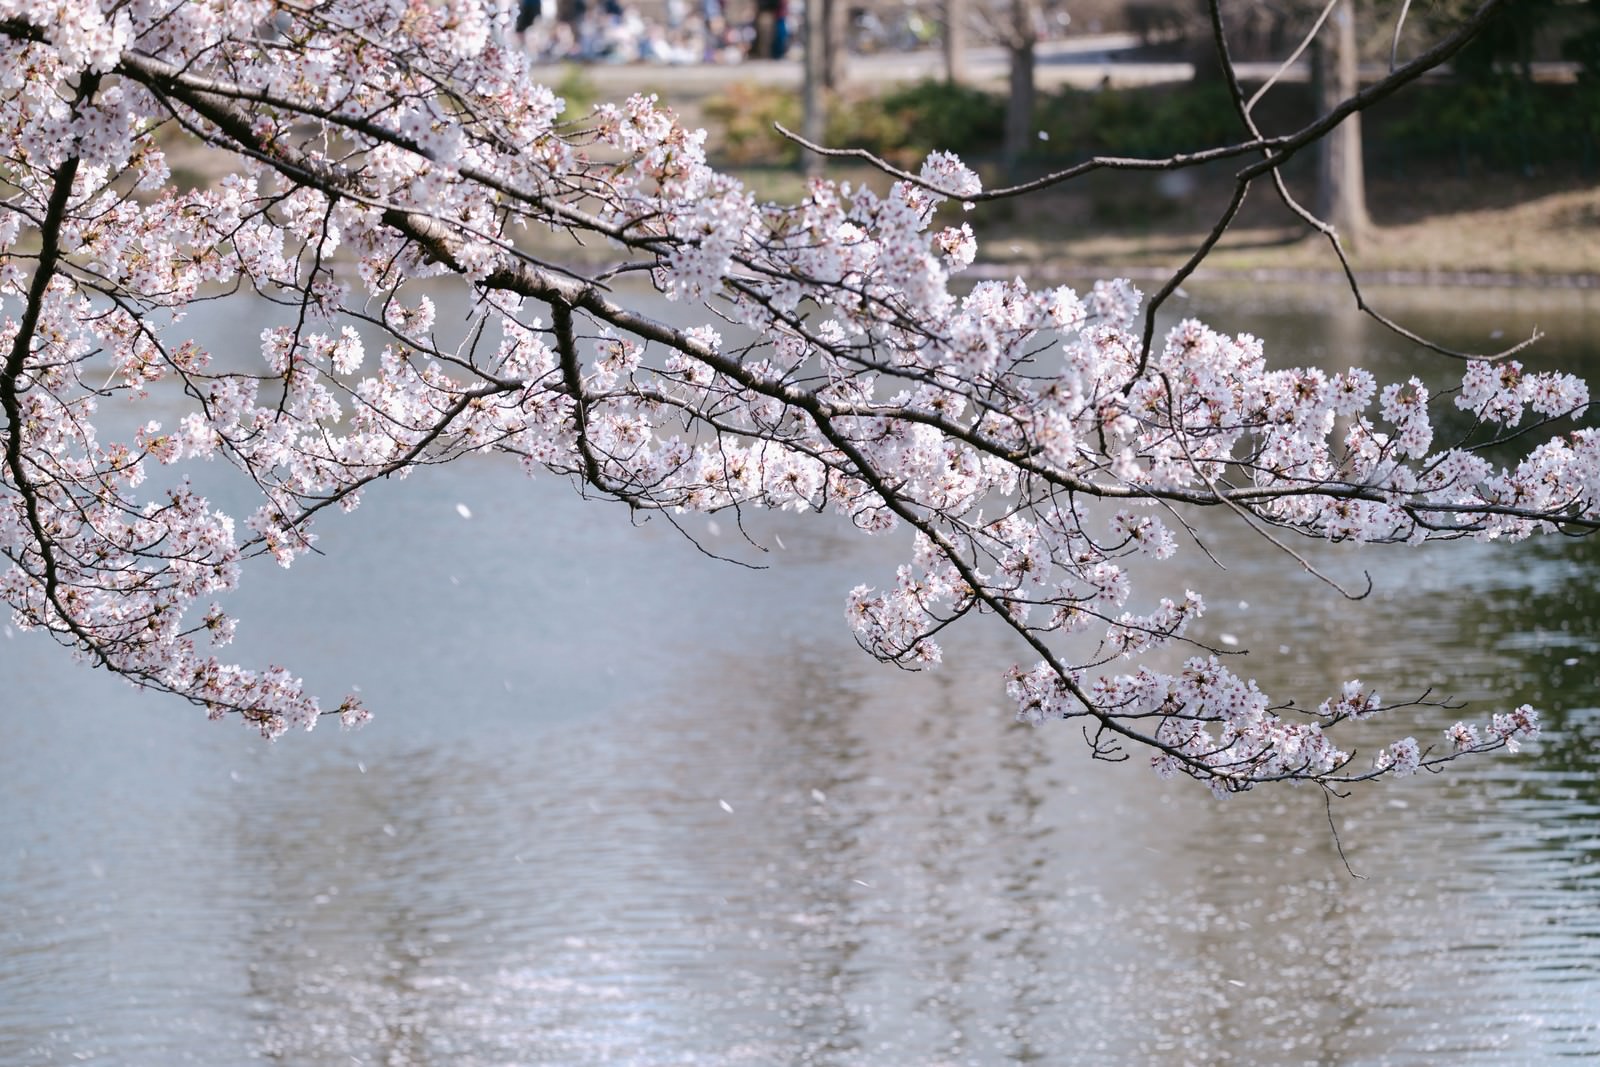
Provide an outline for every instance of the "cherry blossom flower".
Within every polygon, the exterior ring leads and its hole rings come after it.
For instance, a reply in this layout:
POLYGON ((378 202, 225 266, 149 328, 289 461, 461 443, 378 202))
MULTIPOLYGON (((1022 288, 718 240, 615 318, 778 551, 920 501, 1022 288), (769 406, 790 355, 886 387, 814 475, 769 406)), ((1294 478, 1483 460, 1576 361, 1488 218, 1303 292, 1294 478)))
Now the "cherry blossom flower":
POLYGON ((816 179, 796 205, 772 204, 706 162, 704 136, 644 94, 567 123, 563 101, 532 81, 503 3, 334 0, 316 4, 0 0, 0 130, 9 163, 0 249, 28 248, 0 263, 0 403, 6 425, 0 481, 0 592, 18 625, 42 629, 91 662, 274 736, 332 713, 351 726, 368 716, 354 696, 327 710, 286 667, 243 668, 199 650, 229 645, 237 622, 218 605, 263 556, 290 567, 375 480, 400 480, 417 467, 499 452, 651 514, 762 508, 837 515, 866 535, 905 534, 906 561, 846 594, 846 622, 869 653, 914 669, 938 665, 947 626, 968 615, 990 616, 1029 648, 1003 684, 1022 721, 1078 720, 1099 757, 1145 750, 1158 774, 1191 776, 1221 795, 1284 779, 1340 784, 1536 738, 1539 719, 1529 706, 1450 729, 1451 752, 1424 754, 1410 736, 1387 745, 1369 773, 1332 739, 1348 720, 1380 719, 1390 709, 1356 679, 1303 714, 1264 693, 1205 642, 1203 593, 1172 576, 1189 509, 1223 510, 1277 534, 1369 543, 1505 537, 1600 524, 1600 436, 1583 427, 1492 457, 1467 439, 1439 441, 1442 396, 1479 421, 1508 426, 1580 415, 1590 401, 1583 381, 1506 362, 1468 361, 1458 389, 1433 392, 1417 377, 1381 385, 1370 372, 1269 365, 1266 341, 1183 320, 1161 338, 1141 334, 1145 297, 1129 280, 1036 289, 1021 279, 952 283, 978 254, 973 228, 946 213, 985 195, 976 171, 944 152, 881 191, 816 179), (246 345, 251 365, 216 359, 184 333, 190 307, 236 289, 256 291, 285 312, 246 345), (163 150, 170 132, 209 146, 228 173, 201 189, 175 190, 163 150), (239 522, 184 480, 197 462, 226 464, 253 498, 239 522), (692 325, 657 320, 617 298, 614 278, 648 277, 692 325), (552 263, 533 234, 573 238, 616 257, 607 269, 552 263), (428 281, 471 296, 464 339, 445 341, 428 281), (96 418, 109 401, 140 411, 128 440, 103 440, 96 418))

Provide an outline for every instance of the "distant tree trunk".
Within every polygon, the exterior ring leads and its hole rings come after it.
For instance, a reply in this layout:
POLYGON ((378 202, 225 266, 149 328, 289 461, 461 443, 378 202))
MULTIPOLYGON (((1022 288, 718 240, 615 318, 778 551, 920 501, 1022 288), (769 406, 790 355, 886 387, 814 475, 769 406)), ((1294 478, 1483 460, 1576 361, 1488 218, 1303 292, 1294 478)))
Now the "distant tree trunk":
POLYGON ((848 50, 849 15, 849 0, 813 0, 822 5, 823 17, 823 84, 827 89, 835 91, 843 87, 846 76, 846 58, 848 50))
MULTIPOLYGON (((824 138, 825 120, 822 84, 825 70, 824 29, 824 11, 821 0, 805 0, 803 19, 805 39, 802 96, 803 114, 802 135, 814 144, 821 144, 824 138)), ((802 172, 808 177, 822 177, 824 158, 818 154, 802 149, 800 160, 802 172)))
POLYGON ((945 81, 951 85, 966 83, 967 77, 965 46, 966 28, 965 24, 968 10, 968 0, 943 0, 943 18, 942 43, 945 81))
POLYGON ((1012 23, 1006 42, 1009 55, 1009 93, 1006 112, 1003 146, 1003 163, 1008 174, 1015 174, 1028 150, 1034 135, 1036 46, 1037 40, 1036 0, 1012 0, 1012 23))
POLYGON ((1195 0, 1193 9, 1184 23, 1185 45, 1183 50, 1193 66, 1193 80, 1194 84, 1221 83, 1224 78, 1222 59, 1216 46, 1212 28, 1209 6, 1206 0, 1195 0))
MULTIPOLYGON (((1316 212, 1320 217, 1335 227, 1348 248, 1358 248, 1370 235, 1372 226, 1366 204, 1359 114, 1352 114, 1318 143, 1316 212)), ((1316 41, 1313 59, 1321 112, 1325 112, 1360 90, 1354 0, 1343 0, 1316 41)))

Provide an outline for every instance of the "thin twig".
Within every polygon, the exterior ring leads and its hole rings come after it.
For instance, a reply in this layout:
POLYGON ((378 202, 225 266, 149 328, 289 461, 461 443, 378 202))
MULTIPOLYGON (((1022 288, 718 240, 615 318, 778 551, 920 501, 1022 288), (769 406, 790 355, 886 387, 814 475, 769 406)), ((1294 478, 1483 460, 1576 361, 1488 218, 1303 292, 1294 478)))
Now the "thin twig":
POLYGON ((1348 874, 1353 878, 1365 881, 1367 876, 1359 874, 1354 871, 1343 848, 1341 838, 1333 816, 1332 804, 1333 790, 1325 784, 1324 793, 1326 812, 1331 834, 1338 854, 1348 874))
POLYGON ((1310 29, 1290 55, 1257 90, 1249 99, 1244 108, 1246 114, 1251 113, 1258 102, 1294 64, 1312 42, 1329 16, 1342 0, 1329 0, 1310 29))
POLYGON ((1389 68, 1391 72, 1396 68, 1397 62, 1398 49, 1403 29, 1409 10, 1411 0, 1404 0, 1396 22, 1391 48, 1391 52, 1389 68))

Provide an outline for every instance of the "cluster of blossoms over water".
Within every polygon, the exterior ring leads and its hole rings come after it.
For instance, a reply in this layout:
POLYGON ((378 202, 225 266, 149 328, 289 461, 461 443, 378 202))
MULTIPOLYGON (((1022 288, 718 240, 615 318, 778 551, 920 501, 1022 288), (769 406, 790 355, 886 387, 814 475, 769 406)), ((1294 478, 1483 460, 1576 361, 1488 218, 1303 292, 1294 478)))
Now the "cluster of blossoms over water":
MULTIPOLYGON (((980 191, 976 173, 944 153, 883 193, 815 180, 797 206, 771 205, 707 165, 702 139, 644 96, 565 122, 563 101, 528 79, 504 0, 332 0, 314 5, 258 0, 0 0, 0 134, 5 140, 0 398, 6 427, 0 489, 1 593, 21 624, 44 629, 94 663, 276 734, 329 713, 286 669, 250 670, 217 658, 235 623, 216 602, 258 555, 287 566, 313 546, 323 511, 355 508, 368 484, 429 464, 500 452, 646 510, 713 512, 748 507, 842 514, 867 535, 909 528, 912 555, 890 580, 848 594, 848 621, 872 655, 914 666, 939 662, 941 631, 959 616, 990 614, 1032 649, 1006 684, 1024 720, 1084 719, 1098 752, 1144 747, 1160 773, 1192 775, 1225 792, 1276 779, 1348 781, 1514 744, 1538 732, 1531 708, 1453 727, 1440 747, 1403 739, 1356 767, 1330 729, 1388 709, 1356 680, 1303 714, 1273 701, 1202 645, 1174 671, 1155 667, 1206 609, 1194 590, 1135 591, 1128 561, 1156 581, 1185 538, 1183 510, 1219 506, 1263 525, 1323 539, 1402 543, 1463 536, 1512 539, 1597 518, 1600 439, 1588 428, 1559 433, 1506 466, 1435 439, 1440 409, 1453 406, 1477 433, 1583 412, 1589 397, 1582 381, 1501 362, 1470 362, 1459 388, 1433 396, 1418 378, 1382 386, 1363 370, 1270 369, 1259 341, 1183 321, 1147 351, 1137 327, 1142 295, 1127 282, 1035 290, 1019 281, 952 285, 977 250, 959 205, 980 191), (251 291, 285 306, 247 353, 205 351, 185 335, 184 314, 195 302, 251 291), (182 476, 195 461, 232 465, 260 499, 238 522, 203 499, 182 476), (704 315, 705 326, 682 330, 634 311, 611 283, 632 272, 704 315), (443 341, 428 290, 437 277, 470 289, 473 310, 460 341, 443 341), (197 189, 172 180, 165 146, 209 146, 223 175, 197 189), (105 440, 95 427, 102 406, 154 408, 128 440, 105 440), (613 256, 605 267, 575 267, 565 251, 575 236, 613 256)), ((333 710, 352 724, 367 714, 351 697, 333 710)))

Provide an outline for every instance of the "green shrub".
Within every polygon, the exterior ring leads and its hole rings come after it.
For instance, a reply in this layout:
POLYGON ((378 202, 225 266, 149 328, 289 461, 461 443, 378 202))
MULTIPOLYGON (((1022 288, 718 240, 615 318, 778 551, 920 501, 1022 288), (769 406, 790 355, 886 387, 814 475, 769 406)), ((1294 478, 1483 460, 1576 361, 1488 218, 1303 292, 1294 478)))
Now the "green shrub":
POLYGON ((1242 132, 1225 85, 1211 85, 1087 91, 1068 88, 1041 98, 1036 125, 1049 136, 1034 149, 1040 157, 1103 155, 1160 157, 1242 139, 1242 132))
MULTIPOLYGON (((1401 106, 1374 109, 1364 130, 1375 155, 1449 162, 1469 156, 1490 165, 1529 167, 1593 155, 1600 132, 1600 76, 1585 76, 1575 85, 1529 85, 1506 77, 1418 88, 1401 106)), ((1095 155, 1162 157, 1245 139, 1224 84, 1213 83, 1114 90, 1063 90, 1040 95, 1035 125, 1046 137, 1029 143, 1029 157, 1040 166, 1057 166, 1095 155)), ((931 150, 951 150, 972 162, 993 158, 1000 152, 1006 105, 1001 95, 931 80, 896 87, 881 95, 850 95, 835 99, 830 106, 825 139, 829 145, 864 148, 900 166, 914 169, 931 150)), ((794 166, 799 149, 772 129, 774 121, 797 130, 803 117, 796 93, 737 82, 706 103, 713 155, 729 166, 794 166)), ((1283 90, 1261 110, 1276 105, 1284 114, 1263 121, 1270 129, 1292 129, 1310 118, 1309 103, 1283 90)))
POLYGON ((983 156, 998 148, 1004 120, 1005 103, 1000 96, 977 89, 933 80, 899 87, 871 101, 882 114, 882 135, 874 142, 879 151, 895 155, 908 164, 918 161, 933 150, 947 150, 970 156, 983 156))
MULTIPOLYGON (((893 88, 882 96, 848 96, 835 99, 830 107, 825 138, 828 144, 863 148, 903 165, 913 165, 933 150, 945 149, 968 155, 984 155, 996 147, 1004 106, 1000 98, 980 90, 929 81, 893 88)), ((705 112, 714 132, 712 148, 719 161, 732 166, 791 165, 798 160, 798 149, 773 129, 774 121, 796 130, 802 121, 800 102, 793 94, 747 83, 735 83, 706 102, 705 112)))
POLYGON ((798 147, 775 131, 773 123, 780 123, 790 130, 798 130, 802 120, 800 101, 794 94, 767 86, 737 81, 707 100, 704 106, 708 122, 713 128, 712 151, 722 164, 732 166, 773 165, 793 166, 798 160, 798 147))
POLYGON ((551 88, 556 95, 564 99, 567 104, 561 118, 566 121, 578 120, 587 116, 597 102, 598 90, 583 68, 577 64, 568 63, 563 65, 560 79, 551 88))
POLYGON ((1576 84, 1531 84, 1509 74, 1426 87, 1406 100, 1403 108, 1380 116, 1367 127, 1367 137, 1381 148, 1392 147, 1418 158, 1471 159, 1488 166, 1541 167, 1583 157, 1585 143, 1592 153, 1594 140, 1600 133, 1600 81, 1582 76, 1576 84))

